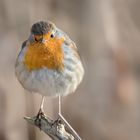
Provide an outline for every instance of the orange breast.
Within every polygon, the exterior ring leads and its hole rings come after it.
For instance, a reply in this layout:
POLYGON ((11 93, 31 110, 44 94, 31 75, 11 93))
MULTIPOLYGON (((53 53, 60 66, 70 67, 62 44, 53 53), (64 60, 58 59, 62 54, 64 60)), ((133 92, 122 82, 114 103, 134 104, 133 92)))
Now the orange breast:
POLYGON ((46 43, 36 42, 31 43, 28 47, 28 49, 25 55, 24 63, 27 68, 31 71, 31 70, 35 70, 40 69, 46 67, 49 69, 63 69, 64 65, 63 64, 63 60, 64 56, 62 48, 62 44, 64 41, 64 39, 63 38, 59 39, 53 38, 49 38, 50 35, 48 35, 44 37, 48 40, 47 41, 46 43))

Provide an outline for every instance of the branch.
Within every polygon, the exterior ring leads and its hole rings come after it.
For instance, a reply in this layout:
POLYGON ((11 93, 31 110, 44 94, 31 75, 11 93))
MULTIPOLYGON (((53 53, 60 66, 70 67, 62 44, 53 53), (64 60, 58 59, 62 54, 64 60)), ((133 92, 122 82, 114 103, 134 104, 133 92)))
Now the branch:
POLYGON ((24 117, 25 120, 29 123, 39 128, 52 138, 52 140, 81 140, 81 139, 78 135, 67 122, 60 114, 58 118, 58 119, 54 121, 46 116, 46 114, 45 116, 44 114, 39 117, 38 116, 32 117, 24 117))

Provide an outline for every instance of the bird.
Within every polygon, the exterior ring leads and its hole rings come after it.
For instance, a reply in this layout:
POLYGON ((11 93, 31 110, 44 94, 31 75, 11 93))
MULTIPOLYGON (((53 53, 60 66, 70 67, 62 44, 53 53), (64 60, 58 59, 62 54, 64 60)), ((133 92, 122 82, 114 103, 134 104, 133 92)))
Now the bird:
POLYGON ((53 22, 49 21, 38 21, 31 26, 30 34, 28 38, 22 44, 22 46, 15 63, 15 73, 18 80, 20 82, 24 89, 32 93, 37 93, 41 94, 42 98, 40 108, 38 114, 40 114, 44 112, 43 108, 44 104, 44 101, 46 96, 51 97, 58 97, 59 99, 59 114, 61 114, 61 97, 67 95, 71 93, 74 93, 78 86, 81 82, 83 78, 84 74, 84 70, 79 53, 78 54, 78 49, 74 42, 70 39, 68 35, 56 26, 53 22))

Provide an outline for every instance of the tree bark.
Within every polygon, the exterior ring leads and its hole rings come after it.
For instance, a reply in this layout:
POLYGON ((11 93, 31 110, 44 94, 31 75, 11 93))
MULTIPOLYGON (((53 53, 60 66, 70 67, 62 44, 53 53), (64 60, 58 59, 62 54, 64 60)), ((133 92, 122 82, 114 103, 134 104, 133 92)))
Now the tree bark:
POLYGON ((52 140, 81 140, 81 139, 74 130, 74 132, 73 133, 73 129, 71 129, 65 120, 61 115, 59 115, 57 120, 55 120, 55 121, 51 119, 44 114, 42 115, 38 117, 39 116, 29 117, 24 117, 25 120, 29 123, 37 127, 42 131, 44 132, 52 138, 52 140))

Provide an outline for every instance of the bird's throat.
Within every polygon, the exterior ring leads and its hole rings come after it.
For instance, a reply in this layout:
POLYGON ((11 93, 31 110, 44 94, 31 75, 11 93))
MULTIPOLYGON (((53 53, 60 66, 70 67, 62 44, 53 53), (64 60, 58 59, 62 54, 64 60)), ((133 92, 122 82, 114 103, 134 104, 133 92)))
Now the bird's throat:
POLYGON ((34 42, 28 45, 30 46, 27 47, 27 51, 25 55, 24 62, 25 65, 29 71, 36 70, 43 68, 54 69, 63 69, 64 65, 63 64, 64 55, 62 47, 64 40, 63 38, 59 39, 54 39, 56 38, 48 40, 46 43, 36 42, 34 42))

